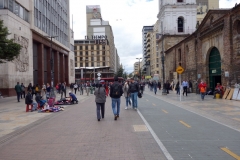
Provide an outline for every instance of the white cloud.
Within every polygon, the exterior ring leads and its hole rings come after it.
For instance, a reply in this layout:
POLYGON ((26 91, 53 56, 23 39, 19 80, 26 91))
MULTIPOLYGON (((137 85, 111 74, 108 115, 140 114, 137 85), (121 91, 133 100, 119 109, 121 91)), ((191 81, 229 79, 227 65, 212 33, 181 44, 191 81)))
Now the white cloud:
MULTIPOLYGON (((70 14, 71 20, 73 14, 73 26, 75 39, 83 39, 86 34, 86 5, 100 5, 103 20, 109 21, 109 22, 112 27, 114 35, 115 45, 118 51, 120 58, 121 62, 125 68, 126 71, 129 72, 133 71, 133 65, 137 57, 142 57, 142 27, 145 26, 154 25, 157 20, 158 8, 158 0, 70 0, 70 14)), ((239 3, 239 0, 220 0, 220 8, 229 8, 234 7, 235 3, 239 3)))

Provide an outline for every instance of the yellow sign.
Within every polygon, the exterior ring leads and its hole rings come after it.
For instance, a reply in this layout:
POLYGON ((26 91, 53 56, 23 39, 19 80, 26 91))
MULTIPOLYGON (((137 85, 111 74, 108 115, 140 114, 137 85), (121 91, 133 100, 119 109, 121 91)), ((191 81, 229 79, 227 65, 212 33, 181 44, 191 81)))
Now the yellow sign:
POLYGON ((151 79, 153 77, 149 76, 145 76, 145 79, 151 79))
POLYGON ((180 66, 178 66, 176 70, 177 73, 182 74, 184 71, 184 69, 180 66))

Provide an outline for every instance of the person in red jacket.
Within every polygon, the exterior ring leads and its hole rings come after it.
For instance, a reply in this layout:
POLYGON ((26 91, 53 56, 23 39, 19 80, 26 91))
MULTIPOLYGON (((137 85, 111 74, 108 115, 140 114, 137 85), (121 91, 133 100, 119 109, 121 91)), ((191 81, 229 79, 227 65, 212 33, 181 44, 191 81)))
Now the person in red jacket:
POLYGON ((201 82, 198 86, 198 87, 200 91, 201 99, 204 100, 205 92, 206 94, 207 85, 202 79, 201 82))

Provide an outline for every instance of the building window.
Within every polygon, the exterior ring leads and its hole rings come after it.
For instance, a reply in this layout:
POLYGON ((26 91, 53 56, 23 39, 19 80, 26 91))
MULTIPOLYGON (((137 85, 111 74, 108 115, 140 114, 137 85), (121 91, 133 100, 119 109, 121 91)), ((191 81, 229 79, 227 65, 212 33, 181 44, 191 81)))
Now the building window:
POLYGON ((74 50, 77 50, 77 46, 74 46, 74 50))
POLYGON ((105 50, 105 46, 102 46, 102 50, 105 50))
POLYGON ((179 17, 178 20, 178 32, 183 32, 184 23, 184 19, 181 17, 179 17))
POLYGON ((101 66, 100 65, 100 62, 97 62, 97 67, 101 66))
POLYGON ((86 55, 88 55, 88 51, 86 51, 86 55))
POLYGON ((94 61, 94 57, 91 57, 91 61, 94 61))
POLYGON ((80 55, 82 55, 82 51, 80 51, 80 55))
POLYGON ((82 46, 80 46, 80 50, 82 50, 82 46))
POLYGON ((159 66, 159 64, 156 64, 157 69, 159 66))
POLYGON ((83 67, 83 63, 80 63, 80 67, 83 67))
POLYGON ((100 57, 98 55, 97 57, 97 61, 100 61, 100 57))
POLYGON ((91 64, 92 68, 94 66, 94 62, 92 62, 91 64))
POLYGON ((102 51, 102 54, 105 55, 105 51, 102 51))
POLYGON ((178 57, 180 63, 182 59, 181 50, 180 48, 178 51, 178 57))
POLYGON ((105 62, 103 62, 103 66, 105 66, 105 62))
POLYGON ((238 21, 237 26, 237 33, 240 34, 240 21, 238 21))
POLYGON ((102 57, 102 60, 105 61, 105 57, 102 57))
POLYGON ((91 49, 92 50, 94 50, 94 46, 92 44, 91 49))
POLYGON ((88 62, 86 62, 85 65, 85 67, 89 67, 88 64, 88 62))
POLYGON ((97 51, 97 55, 99 55, 99 51, 97 51))
POLYGON ((99 50, 99 45, 97 45, 97 50, 99 50))
POLYGON ((183 0, 177 0, 177 2, 183 2, 183 0))

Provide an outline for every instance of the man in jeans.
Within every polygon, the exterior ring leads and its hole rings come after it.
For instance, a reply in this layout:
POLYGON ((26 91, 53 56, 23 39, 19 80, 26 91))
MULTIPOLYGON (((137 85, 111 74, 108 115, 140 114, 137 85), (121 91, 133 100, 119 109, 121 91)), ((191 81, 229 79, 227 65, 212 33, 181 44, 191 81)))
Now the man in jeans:
POLYGON ((130 94, 130 96, 132 100, 132 106, 136 111, 138 106, 137 102, 137 98, 139 90, 139 86, 138 83, 133 80, 135 79, 132 79, 132 81, 130 85, 129 86, 129 90, 128 90, 130 94))
POLYGON ((20 85, 18 81, 16 87, 15 85, 15 90, 17 94, 17 99, 19 103, 20 101, 20 97, 22 90, 20 85))
POLYGON ((114 77, 114 82, 110 87, 110 96, 112 100, 112 108, 114 116, 114 120, 118 120, 116 119, 119 117, 120 109, 120 97, 122 96, 123 92, 122 86, 118 81, 118 77, 114 77), (117 105, 117 110, 116 107, 116 103, 117 105))
POLYGON ((182 82, 183 90, 183 97, 185 92, 187 97, 187 94, 188 82, 186 80, 182 82))

